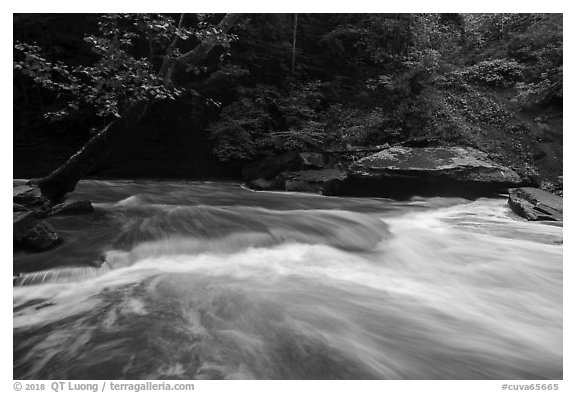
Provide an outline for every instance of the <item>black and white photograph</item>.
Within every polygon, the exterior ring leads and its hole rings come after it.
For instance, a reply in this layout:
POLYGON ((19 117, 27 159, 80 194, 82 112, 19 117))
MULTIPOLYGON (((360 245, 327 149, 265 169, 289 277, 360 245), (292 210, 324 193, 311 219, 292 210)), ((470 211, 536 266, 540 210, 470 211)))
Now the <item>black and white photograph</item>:
POLYGON ((136 389, 155 391, 151 381, 168 390, 193 391, 195 380, 463 380, 502 381, 486 391, 526 390, 563 391, 564 370, 563 169, 563 14, 530 12, 407 13, 332 12, 327 5, 326 12, 163 13, 135 12, 118 13, 90 12, 12 13, 13 159, 12 383, 15 391, 90 391, 130 390, 121 381, 150 381, 136 389))

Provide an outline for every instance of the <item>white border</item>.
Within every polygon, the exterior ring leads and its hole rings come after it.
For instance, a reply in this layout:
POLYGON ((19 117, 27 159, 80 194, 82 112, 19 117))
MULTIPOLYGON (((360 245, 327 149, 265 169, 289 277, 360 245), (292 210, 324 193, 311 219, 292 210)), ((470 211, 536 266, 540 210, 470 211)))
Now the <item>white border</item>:
MULTIPOLYGON (((573 93, 574 81, 574 25, 576 21, 566 1, 507 1, 485 0, 472 2, 436 0, 403 2, 368 0, 357 0, 339 3, 304 0, 294 0, 282 2, 244 0, 204 1, 158 1, 154 2, 106 0, 84 2, 80 1, 26 0, 2 5, 2 68, 3 87, 1 110, 5 125, 2 129, 2 192, 0 196, 3 200, 1 212, 3 255, 2 262, 1 311, 4 318, 0 326, 3 351, 0 366, 0 387, 7 392, 13 391, 12 370, 12 289, 9 238, 8 218, 10 201, 8 189, 13 170, 12 129, 12 97, 7 88, 12 78, 12 13, 41 12, 203 12, 314 12, 330 13, 351 12, 555 12, 564 13, 564 82, 565 106, 568 110, 564 118, 564 156, 565 168, 573 169, 574 157, 570 148, 574 147, 573 93)), ((226 392, 247 390, 251 392, 290 391, 347 391, 402 392, 406 391, 425 392, 436 391, 448 393, 477 392, 500 392, 502 383, 527 384, 544 382, 559 383, 559 392, 576 392, 574 358, 575 341, 574 304, 576 283, 574 274, 576 261, 574 257, 573 228, 574 210, 570 202, 574 195, 572 172, 564 170, 565 194, 568 202, 565 206, 564 238, 568 239, 564 246, 564 381, 324 381, 195 381, 196 391, 226 392)))

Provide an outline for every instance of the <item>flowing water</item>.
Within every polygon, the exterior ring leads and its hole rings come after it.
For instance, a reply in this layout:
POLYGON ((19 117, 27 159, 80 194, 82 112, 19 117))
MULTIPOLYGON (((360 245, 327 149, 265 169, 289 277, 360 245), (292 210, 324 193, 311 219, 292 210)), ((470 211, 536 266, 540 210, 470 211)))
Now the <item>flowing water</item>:
POLYGON ((403 202, 373 198, 340 198, 301 194, 253 192, 231 183, 127 181, 83 181, 72 197, 94 200, 96 213, 86 216, 51 218, 51 222, 67 240, 62 246, 42 254, 14 254, 14 263, 21 271, 46 270, 22 275, 13 288, 14 379, 506 379, 562 379, 562 226, 526 222, 510 213, 505 198, 469 200, 453 198, 415 198, 403 202))

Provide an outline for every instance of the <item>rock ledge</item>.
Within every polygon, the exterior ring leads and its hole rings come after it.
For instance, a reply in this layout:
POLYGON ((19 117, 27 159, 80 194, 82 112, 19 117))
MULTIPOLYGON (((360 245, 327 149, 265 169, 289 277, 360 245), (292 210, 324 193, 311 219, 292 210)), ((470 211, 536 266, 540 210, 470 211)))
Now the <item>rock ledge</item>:
POLYGON ((563 198, 543 190, 530 187, 522 187, 510 190, 508 202, 509 206, 518 215, 532 221, 563 221, 563 198))

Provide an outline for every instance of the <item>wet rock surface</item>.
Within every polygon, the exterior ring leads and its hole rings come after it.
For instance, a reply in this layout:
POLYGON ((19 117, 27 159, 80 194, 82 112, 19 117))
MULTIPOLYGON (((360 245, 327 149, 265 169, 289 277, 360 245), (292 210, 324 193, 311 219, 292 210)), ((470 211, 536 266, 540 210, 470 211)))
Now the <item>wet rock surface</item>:
POLYGON ((55 216, 78 215, 84 214, 88 214, 94 212, 94 209, 91 202, 87 200, 76 200, 62 203, 54 206, 49 210, 45 214, 46 217, 55 216))
POLYGON ((320 170, 313 170, 293 172, 283 173, 282 176, 284 183, 284 189, 287 191, 301 192, 320 193, 324 195, 337 195, 342 188, 347 177, 347 172, 334 169, 324 169, 320 170))
POLYGON ((260 191, 274 190, 275 189, 275 185, 273 179, 269 180, 262 178, 258 178, 248 181, 246 184, 247 187, 253 190, 260 191))
POLYGON ((56 232, 56 230, 49 223, 45 221, 41 221, 32 227, 26 234, 22 240, 23 245, 30 248, 34 250, 41 251, 49 249, 59 244, 62 240, 56 232))
POLYGON ((466 197, 470 196, 487 195, 511 187, 517 187, 523 185, 524 181, 516 172, 491 160, 485 153, 475 149, 460 147, 424 147, 420 148, 402 147, 394 147, 363 158, 351 165, 350 170, 348 190, 353 193, 355 189, 360 195, 368 195, 398 197, 416 195, 450 195, 466 197))
POLYGON ((26 184, 24 184, 20 181, 15 181, 13 185, 13 203, 14 203, 27 208, 37 208, 45 206, 49 204, 49 200, 42 195, 40 190, 37 186, 26 184))
POLYGON ((513 211, 520 216, 532 221, 563 221, 563 199, 562 197, 540 189, 529 187, 510 189, 508 204, 513 211))
POLYGON ((511 184, 519 184, 521 180, 520 176, 511 169, 498 164, 490 159, 485 153, 475 149, 459 147, 426 147, 422 148, 394 147, 361 159, 351 166, 351 170, 358 175, 415 176, 447 176, 459 181, 467 181, 500 183, 504 185, 511 184))
POLYGON ((260 161, 245 168, 245 174, 248 178, 258 173, 259 177, 248 182, 247 186, 255 190, 277 190, 320 193, 325 195, 374 196, 404 199, 415 195, 430 196, 434 195, 445 196, 475 197, 503 192, 509 188, 527 185, 522 177, 513 170, 490 159, 485 153, 475 149, 462 147, 415 147, 397 146, 388 148, 347 165, 341 165, 342 169, 337 169, 318 153, 287 153, 276 158, 260 161), (308 162, 308 169, 300 170, 292 169, 304 167, 303 162, 308 162), (319 169, 310 169, 314 165, 319 166, 323 164, 327 166, 319 169))
POLYGON ((46 221, 37 221, 41 219, 54 216, 65 216, 87 214, 95 212, 91 202, 87 200, 73 200, 54 205, 46 198, 41 193, 39 188, 28 181, 23 179, 18 180, 13 180, 13 243, 15 250, 24 251, 42 251, 50 249, 60 244, 63 240, 54 227, 46 221))
POLYGON ((29 209, 22 205, 15 203, 13 203, 13 212, 25 211, 29 211, 29 209))
POLYGON ((307 169, 320 169, 325 167, 328 163, 328 159, 324 154, 309 152, 289 152, 275 157, 269 158, 251 163, 245 166, 242 171, 243 176, 248 180, 252 180, 260 178, 266 179, 270 179, 278 175, 283 172, 296 171, 307 169))
POLYGON ((35 216, 33 212, 29 211, 21 211, 19 212, 13 212, 13 240, 17 242, 22 241, 27 233, 34 226, 35 222, 35 216))

